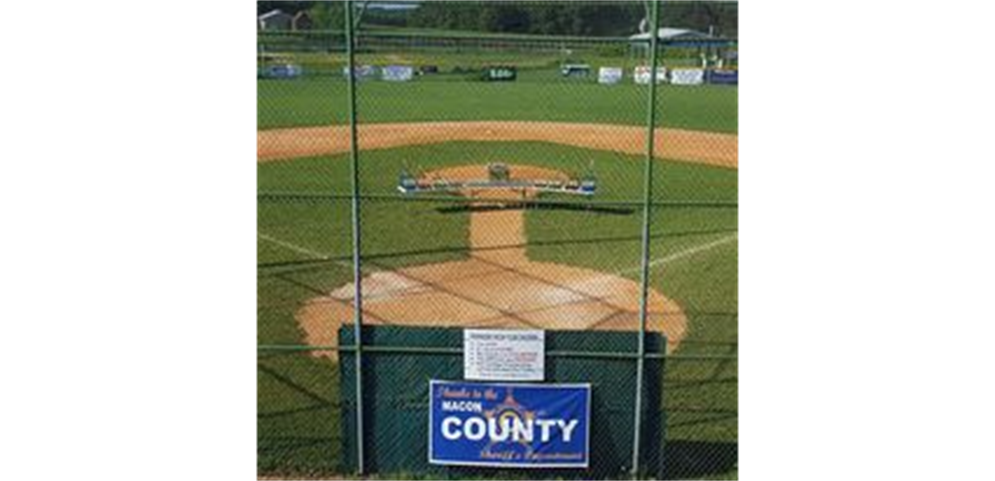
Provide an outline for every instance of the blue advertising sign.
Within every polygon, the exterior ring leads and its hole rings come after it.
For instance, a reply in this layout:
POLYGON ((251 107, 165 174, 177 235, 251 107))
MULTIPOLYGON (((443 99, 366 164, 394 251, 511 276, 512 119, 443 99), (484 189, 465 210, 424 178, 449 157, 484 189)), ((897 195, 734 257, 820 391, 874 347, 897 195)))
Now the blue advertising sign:
POLYGON ((738 85, 738 70, 713 70, 709 72, 709 76, 708 83, 715 84, 738 85))
POLYGON ((279 65, 273 65, 269 66, 264 69, 264 77, 269 78, 279 78, 283 79, 288 78, 295 78, 301 76, 303 72, 301 67, 290 64, 283 64, 279 65))
POLYGON ((430 384, 429 437, 429 460, 430 464, 521 468, 587 468, 589 463, 590 384, 546 384, 486 383, 431 380, 430 384))

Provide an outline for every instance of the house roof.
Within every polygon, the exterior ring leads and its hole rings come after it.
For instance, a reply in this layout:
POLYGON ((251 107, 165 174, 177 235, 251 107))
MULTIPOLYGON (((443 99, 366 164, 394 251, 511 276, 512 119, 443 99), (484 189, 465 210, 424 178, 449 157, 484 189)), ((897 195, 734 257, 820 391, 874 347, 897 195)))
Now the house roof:
MULTIPOLYGON (((694 30, 679 28, 663 27, 658 29, 658 38, 662 40, 666 40, 684 38, 711 38, 708 34, 694 30)), ((650 38, 650 33, 648 32, 631 35, 629 38, 633 40, 645 40, 650 38)))
POLYGON ((285 16, 289 17, 290 15, 285 13, 279 9, 275 9, 271 11, 263 14, 258 17, 259 20, 266 20, 278 16, 285 16))

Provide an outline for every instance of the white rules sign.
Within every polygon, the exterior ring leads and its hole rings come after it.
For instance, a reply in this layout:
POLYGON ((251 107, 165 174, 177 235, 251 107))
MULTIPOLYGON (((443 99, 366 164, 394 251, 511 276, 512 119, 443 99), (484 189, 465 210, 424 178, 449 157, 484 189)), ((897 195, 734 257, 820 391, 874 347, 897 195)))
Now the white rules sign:
POLYGON ((544 381, 544 330, 487 330, 465 329, 464 334, 464 379, 469 380, 531 381, 544 381))

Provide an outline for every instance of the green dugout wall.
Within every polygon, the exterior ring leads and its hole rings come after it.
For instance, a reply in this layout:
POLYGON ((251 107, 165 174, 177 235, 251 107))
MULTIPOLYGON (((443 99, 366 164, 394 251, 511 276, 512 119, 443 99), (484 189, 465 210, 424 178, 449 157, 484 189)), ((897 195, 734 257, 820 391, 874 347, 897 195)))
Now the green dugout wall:
MULTIPOLYGON (((364 470, 369 472, 426 475, 453 478, 484 475, 506 478, 626 478, 632 469, 635 422, 638 332, 584 331, 546 331, 546 383, 571 383, 588 382, 592 384, 590 467, 586 469, 505 469, 428 465, 428 409, 430 379, 463 380, 463 330, 458 328, 432 328, 385 326, 363 326, 362 331, 362 406, 364 470)), ((640 471, 644 476, 662 477, 665 457, 662 393, 664 337, 648 331, 645 335, 645 365, 639 447, 640 471)), ((342 409, 342 456, 346 473, 357 471, 357 419, 355 343, 353 326, 344 326, 339 330, 342 409)))

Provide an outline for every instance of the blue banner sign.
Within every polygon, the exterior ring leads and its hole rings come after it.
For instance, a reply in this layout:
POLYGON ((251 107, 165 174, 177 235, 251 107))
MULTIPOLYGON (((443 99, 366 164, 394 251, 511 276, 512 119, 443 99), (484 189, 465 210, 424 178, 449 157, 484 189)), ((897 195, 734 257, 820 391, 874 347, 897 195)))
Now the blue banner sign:
POLYGON ((295 78, 301 76, 303 72, 302 68, 298 66, 290 64, 283 64, 279 65, 271 65, 265 68, 262 75, 267 78, 279 78, 283 79, 290 78, 295 78))
POLYGON ((713 70, 709 72, 709 76, 708 82, 712 84, 738 85, 738 70, 713 70))
POLYGON ((430 464, 519 468, 587 468, 589 463, 590 384, 547 384, 485 383, 431 380, 430 384, 429 459, 430 464))

